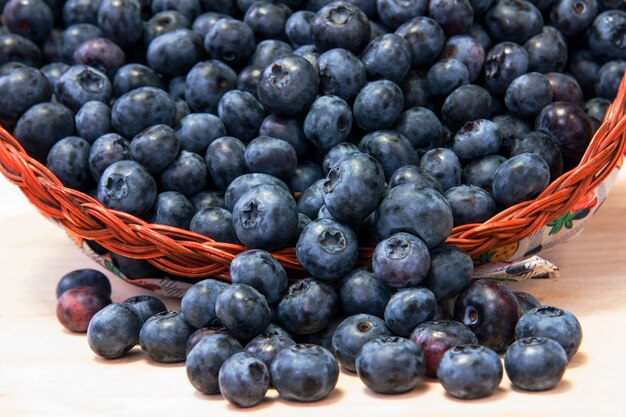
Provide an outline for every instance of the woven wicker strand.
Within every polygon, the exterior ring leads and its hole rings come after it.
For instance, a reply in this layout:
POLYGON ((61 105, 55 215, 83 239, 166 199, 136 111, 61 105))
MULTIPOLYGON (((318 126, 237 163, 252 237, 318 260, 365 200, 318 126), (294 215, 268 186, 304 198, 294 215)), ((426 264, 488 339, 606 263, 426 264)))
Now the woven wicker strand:
MULTIPOLYGON (((16 139, 0 125, 0 170, 8 180, 17 185, 32 204, 45 216, 56 221, 74 235, 96 242, 108 250, 127 257, 147 260, 157 267, 173 275, 192 278, 214 276, 229 280, 228 268, 234 256, 247 249, 242 246, 219 242, 189 231, 146 222, 128 214, 108 209, 86 194, 67 188, 43 165, 27 155, 16 139)), ((447 242, 460 248, 475 257, 497 247, 508 245, 529 235, 569 210, 583 196, 604 181, 620 160, 626 145, 626 76, 622 81, 617 97, 609 109, 605 120, 592 140, 579 165, 552 182, 537 198, 506 209, 482 224, 465 225, 454 228, 447 242)), ((289 272, 302 276, 303 270, 296 259, 294 247, 272 253, 289 272)), ((359 264, 371 263, 372 247, 361 247, 359 264)))

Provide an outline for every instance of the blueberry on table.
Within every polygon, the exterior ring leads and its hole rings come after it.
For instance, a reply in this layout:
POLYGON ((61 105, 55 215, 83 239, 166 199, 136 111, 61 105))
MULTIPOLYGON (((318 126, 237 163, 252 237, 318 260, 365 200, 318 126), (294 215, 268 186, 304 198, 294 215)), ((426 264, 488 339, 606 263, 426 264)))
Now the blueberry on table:
POLYGON ((115 97, 119 97, 135 89, 142 87, 151 87, 163 89, 164 85, 162 79, 150 68, 144 65, 134 63, 130 63, 118 69, 113 78, 113 88, 115 97))
POLYGON ((264 296, 254 288, 248 285, 235 283, 225 288, 218 296, 215 303, 215 312, 217 317, 220 321, 235 337, 246 340, 254 338, 266 329, 270 321, 270 309, 264 296))
POLYGON ((187 290, 181 301, 181 309, 187 321, 195 327, 199 328, 204 327, 212 323, 217 317, 215 310, 215 306, 218 296, 229 286, 225 283, 211 279, 206 279, 195 284, 187 290))
POLYGON ((192 349, 203 339, 208 336, 216 334, 222 334, 227 335, 233 337, 231 333, 216 320, 216 321, 206 327, 199 328, 192 333, 189 337, 186 343, 186 356, 188 356, 192 349))
POLYGON ((296 282, 290 286, 287 294, 285 294, 279 303, 277 309, 278 320, 285 329, 294 334, 312 334, 320 331, 326 328, 330 320, 336 314, 338 301, 336 293, 330 285, 315 279, 309 278, 296 282))
POLYGON ((519 306, 519 312, 520 318, 526 313, 531 310, 537 307, 541 306, 541 304, 533 295, 526 292, 518 291, 514 292, 514 294, 516 296, 519 306))
POLYGON ((428 17, 421 16, 417 16, 403 24, 396 29, 395 34, 399 35, 405 38, 411 48, 412 56, 412 66, 418 67, 431 64, 439 55, 443 48, 445 40, 445 35, 443 30, 436 21, 428 17))
POLYGON ((142 319, 143 323, 156 314, 167 311, 167 309, 164 303, 159 299, 153 296, 145 295, 137 295, 139 296, 134 296, 127 299, 123 302, 135 309, 135 310, 142 319))
POLYGON ((98 26, 102 31, 103 35, 123 48, 129 47, 133 45, 142 38, 143 30, 143 23, 141 15, 141 6, 138 0, 103 0, 98 10, 97 17, 98 26))
POLYGON ((186 342, 189 337, 196 329, 186 321, 182 313, 177 311, 164 311, 154 315, 144 323, 139 334, 139 340, 142 350, 148 354, 152 359, 158 362, 168 363, 184 361, 186 356, 185 351, 186 342))
POLYGON ((240 407, 251 407, 261 402, 270 386, 270 376, 269 367, 261 360, 252 354, 245 352, 240 352, 235 354, 226 360, 219 370, 218 379, 220 393, 230 402, 240 407))
POLYGON ((473 399, 488 396, 499 386, 503 375, 503 368, 499 357, 495 351, 481 345, 467 344, 453 347, 444 354, 438 366, 437 376, 447 393, 454 397, 464 399, 473 399))
POLYGON ((275 358, 270 367, 272 383, 282 398, 290 401, 309 402, 318 401, 328 396, 336 386, 339 373, 339 368, 336 360, 330 352, 321 346, 306 344, 298 344, 282 350, 275 358))
POLYGON ((497 0, 485 15, 484 21, 486 28, 495 42, 511 41, 518 44, 522 44, 535 35, 541 32, 544 22, 541 13, 532 3, 521 0, 497 0))
POLYGON ((89 323, 87 330, 87 337, 88 343, 93 352, 102 357, 109 359, 119 358, 133 348, 139 341, 139 334, 143 323, 141 318, 133 308, 129 304, 121 303, 117 303, 108 305, 94 315, 89 323))
POLYGON ((281 264, 269 253, 265 251, 256 249, 252 249, 239 253, 231 262, 229 271, 232 283, 247 284, 254 288, 264 295, 269 305, 276 304, 282 297, 288 288, 287 274, 281 264))
POLYGON ((256 357, 263 362, 269 367, 277 354, 285 348, 295 345, 296 343, 284 330, 278 331, 272 329, 268 325, 268 329, 248 342, 245 347, 245 351, 256 357))
POLYGON ((384 312, 392 294, 392 289, 377 278, 370 268, 362 267, 354 269, 338 282, 338 294, 340 302, 341 310, 348 315, 361 314, 370 314, 379 317, 383 317, 384 312))
POLYGON ((147 213, 153 206, 157 196, 157 187, 153 178, 145 168, 135 161, 124 161, 126 160, 113 163, 103 173, 98 184, 97 193, 97 197, 100 202, 108 208, 123 211, 133 215, 140 216, 147 213))
POLYGON ((400 232, 402 233, 396 233, 381 241, 374 249, 372 260, 372 266, 375 276, 387 285, 393 288, 400 288, 413 287, 419 285, 425 277, 428 271, 430 264, 430 258, 428 249, 422 240, 415 236, 408 233, 400 232))
POLYGON ((482 223, 493 217, 496 213, 496 203, 492 196, 485 189, 471 185, 460 185, 447 190, 444 195, 451 207, 453 215, 455 227, 466 224, 482 223))
POLYGON ((521 339, 529 337, 545 337, 556 341, 563 347, 569 360, 577 352, 582 340, 582 329, 580 324, 576 317, 568 311, 558 308, 550 306, 538 306, 527 312, 521 316, 515 329, 515 335, 516 339, 521 339))
POLYGON ((494 176, 492 187, 494 197, 497 202, 505 206, 509 207, 525 201, 530 200, 538 195, 549 185, 550 177, 550 171, 548 166, 544 159, 533 153, 523 153, 512 157, 505 162, 499 167, 494 176))
POLYGON ((80 269, 69 272, 62 277, 56 287, 56 295, 57 299, 66 291, 73 288, 82 287, 96 287, 101 293, 110 297, 111 293, 111 285, 109 280, 102 272, 92 269, 80 269))
POLYGON ((443 302, 455 296, 465 289, 469 283, 474 269, 472 260, 467 253, 453 246, 444 244, 437 247, 430 252, 430 268, 423 284, 435 295, 437 302, 443 302))
POLYGON ((185 91, 184 97, 192 111, 198 113, 207 113, 216 114, 219 101, 222 96, 228 91, 234 89, 237 82, 237 75, 232 69, 222 62, 215 60, 211 60, 198 63, 189 71, 186 78, 185 91))
POLYGON ((529 71, 544 73, 562 71, 567 63, 568 55, 568 49, 565 37, 555 27, 547 26, 543 28, 542 32, 530 38, 524 45, 524 47, 528 53, 528 57, 529 63, 528 67, 529 71))
POLYGON ((178 29, 190 29, 190 21, 181 13, 175 10, 163 10, 153 15, 145 24, 143 38, 145 46, 148 47, 152 41, 164 34, 172 32, 178 29))
POLYGON ((348 226, 330 219, 317 219, 304 228, 296 245, 296 257, 304 269, 314 277, 324 280, 332 280, 341 277, 353 269, 357 261, 359 249, 356 235, 348 226))
POLYGON ((383 319, 369 314, 358 314, 346 318, 336 329, 332 337, 332 349, 339 363, 346 369, 356 373, 356 367, 355 363, 357 355, 364 344, 380 336, 392 336, 391 332, 383 319))
POLYGON ((532 391, 542 391, 554 388, 562 378, 568 362, 566 353, 562 346, 552 339, 541 337, 528 337, 515 341, 508 349, 504 358, 504 367, 509 378, 514 386, 523 390, 532 391))
POLYGON ((73 332, 86 332, 90 321, 96 313, 111 303, 110 296, 102 292, 97 287, 83 286, 71 288, 62 293, 58 300, 56 310, 56 314, 59 321, 64 327, 73 332))
POLYGON ((4 6, 2 10, 3 22, 9 30, 11 32, 25 37, 36 43, 41 43, 47 39, 53 27, 54 21, 54 16, 48 4, 41 0, 9 0, 4 6))
POLYGON ((498 351, 504 350, 513 339, 518 318, 519 305, 514 294, 504 283, 484 279, 473 281, 458 297, 454 306, 453 319, 463 323, 476 335, 478 342, 482 345, 498 351))
POLYGON ((315 99, 319 86, 320 80, 317 70, 305 59, 296 55, 287 55, 278 58, 265 67, 257 88, 258 97, 261 102, 269 111, 282 116, 289 116, 304 112, 315 99))
POLYGON ((85 191, 90 188, 93 182, 89 166, 89 160, 90 146, 88 142, 82 138, 74 136, 70 136, 63 139, 54 144, 47 156, 46 167, 66 186, 81 191, 85 191))
POLYGON ((333 2, 321 8, 312 19, 310 27, 310 32, 314 45, 321 51, 326 51, 335 48, 342 48, 350 51, 354 53, 360 53, 369 41, 370 35, 370 31, 369 20, 363 11, 355 5, 345 2, 333 2))
POLYGON ((20 116, 30 108, 35 105, 50 100, 52 93, 52 89, 48 80, 42 72, 34 68, 23 66, 25 67, 16 68, 5 74, 0 77, 0 117, 7 118, 17 121, 20 116))
POLYGON ((387 325, 394 334, 407 337, 415 327, 427 321, 433 320, 436 311, 437 303, 434 295, 429 289, 422 287, 416 288, 407 288, 397 291, 390 299, 384 311, 384 318, 387 325))
POLYGON ((324 94, 337 96, 348 102, 353 100, 366 82, 366 70, 361 60, 351 52, 346 49, 337 48, 324 52, 319 57, 318 62, 320 81, 320 89, 324 94))
POLYGON ((219 387, 219 370, 226 360, 237 353, 243 351, 243 347, 234 337, 224 334, 214 334, 203 338, 192 349, 187 356, 186 361, 186 371, 188 379, 196 389, 205 394, 217 394, 220 392, 219 387))
POLYGON ((161 124, 169 126, 173 125, 176 114, 176 108, 174 99, 167 93, 160 89, 152 87, 140 87, 129 92, 118 98, 113 105, 112 110, 112 125, 114 129, 124 137, 131 138, 148 127, 161 124))
POLYGON ((119 135, 114 133, 109 133, 96 139, 91 146, 88 160, 91 173, 95 180, 99 181, 103 173, 109 166, 118 161, 131 159, 130 154, 130 143, 119 135))
POLYGON ((91 144, 93 144, 95 140, 105 135, 110 132, 111 114, 111 109, 105 104, 99 101, 89 101, 84 104, 76 114, 75 119, 77 134, 91 144))

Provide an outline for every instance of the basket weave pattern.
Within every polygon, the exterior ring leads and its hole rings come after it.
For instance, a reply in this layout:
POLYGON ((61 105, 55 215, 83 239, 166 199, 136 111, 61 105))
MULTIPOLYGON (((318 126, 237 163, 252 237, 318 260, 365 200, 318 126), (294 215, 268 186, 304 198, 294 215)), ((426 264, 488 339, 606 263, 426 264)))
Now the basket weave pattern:
MULTIPOLYGON (((151 224, 128 214, 108 209, 96 200, 83 193, 66 187, 43 165, 26 154, 15 138, 0 125, 0 171, 21 190, 43 215, 56 221, 73 234, 94 241, 111 251, 127 257, 145 259, 160 269, 177 276, 196 277, 214 276, 229 280, 228 269, 232 259, 247 248, 242 246, 214 241, 204 236, 188 231, 157 224, 151 224)), ((626 76, 622 81, 617 97, 610 107, 604 122, 595 135, 579 165, 554 181, 536 198, 508 208, 482 224, 465 225, 454 228, 447 242, 460 248, 475 257, 494 248, 515 242, 531 234, 572 207, 579 198, 595 188, 610 174, 622 157, 626 142, 626 76)), ((296 259, 294 247, 272 253, 291 274, 302 275, 303 270, 296 259)), ((359 264, 371 262, 372 248, 361 247, 359 264)))

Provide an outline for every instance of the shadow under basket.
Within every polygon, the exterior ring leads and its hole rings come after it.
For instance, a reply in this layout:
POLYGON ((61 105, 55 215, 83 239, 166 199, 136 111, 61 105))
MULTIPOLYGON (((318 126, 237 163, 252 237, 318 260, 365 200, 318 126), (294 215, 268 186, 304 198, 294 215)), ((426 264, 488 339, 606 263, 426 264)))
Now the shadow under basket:
MULTIPOLYGON (((230 262, 239 253, 247 249, 243 246, 214 241, 204 236, 185 230, 157 224, 151 224, 129 214, 108 209, 96 200, 83 193, 63 186, 51 171, 27 154, 14 137, 0 126, 0 169, 6 178, 18 187, 30 201, 44 216, 62 226, 73 240, 89 255, 112 272, 131 283, 171 296, 181 297, 189 286, 201 279, 211 276, 227 281, 230 262)), ((603 122, 594 136, 578 166, 557 178, 537 198, 510 207, 483 223, 455 227, 446 242, 465 251, 478 263, 509 261, 524 259, 565 241, 579 233, 606 198, 621 168, 626 141, 626 76, 603 122)), ((295 255, 295 248, 288 248, 272 253, 292 277, 306 276, 295 255)), ((373 247, 360 247, 359 265, 370 264, 373 247)))

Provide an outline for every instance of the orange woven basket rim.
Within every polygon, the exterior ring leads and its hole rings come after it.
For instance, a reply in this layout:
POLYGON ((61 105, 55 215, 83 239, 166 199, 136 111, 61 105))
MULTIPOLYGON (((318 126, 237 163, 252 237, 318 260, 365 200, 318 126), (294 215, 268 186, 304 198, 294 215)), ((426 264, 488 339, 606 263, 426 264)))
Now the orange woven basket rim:
MULTIPOLYGON (((107 250, 129 258, 144 259, 166 272, 181 277, 197 278, 211 276, 229 281, 228 268, 234 256, 249 248, 239 245, 215 241, 205 236, 185 230, 158 224, 151 224, 126 213, 108 209, 95 199, 81 192, 63 186, 53 173, 42 164, 28 155, 12 135, 0 125, 0 170, 9 181, 18 186, 31 203, 45 216, 56 221, 73 235, 96 242, 107 250)), ((465 251, 473 258, 496 247, 508 245, 530 235, 571 208, 579 199, 606 179, 622 158, 626 142, 626 75, 622 80, 617 96, 609 108, 604 121, 592 139, 579 165, 556 179, 536 198, 508 208, 481 224, 471 224, 455 227, 446 242, 465 251)), ((295 248, 286 248, 272 253, 291 274, 302 276, 304 272, 295 255, 295 248)), ((370 265, 373 248, 361 246, 358 264, 370 265)))

